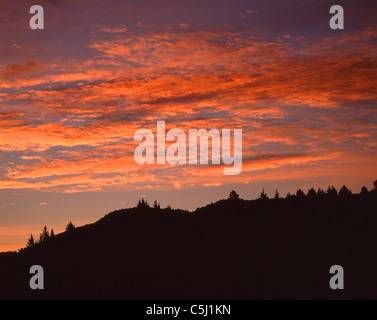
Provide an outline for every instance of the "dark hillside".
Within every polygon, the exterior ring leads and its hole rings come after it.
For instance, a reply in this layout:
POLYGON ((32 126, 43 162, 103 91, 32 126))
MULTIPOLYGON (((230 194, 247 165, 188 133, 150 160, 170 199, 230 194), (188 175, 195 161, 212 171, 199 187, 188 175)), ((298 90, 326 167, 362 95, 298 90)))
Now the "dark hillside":
POLYGON ((95 223, 64 232, 44 242, 22 250, 18 253, 0 253, 0 299, 22 298, 107 299, 229 299, 296 298, 301 299, 322 298, 377 298, 377 197, 374 191, 365 194, 332 197, 328 195, 313 197, 290 197, 286 199, 256 200, 228 199, 200 208, 193 212, 145 207, 119 210, 111 213, 95 223), (343 266, 345 273, 345 290, 332 291, 329 287, 329 268, 335 264, 343 266), (32 291, 29 287, 29 268, 35 264, 42 265, 45 273, 45 289, 32 291))

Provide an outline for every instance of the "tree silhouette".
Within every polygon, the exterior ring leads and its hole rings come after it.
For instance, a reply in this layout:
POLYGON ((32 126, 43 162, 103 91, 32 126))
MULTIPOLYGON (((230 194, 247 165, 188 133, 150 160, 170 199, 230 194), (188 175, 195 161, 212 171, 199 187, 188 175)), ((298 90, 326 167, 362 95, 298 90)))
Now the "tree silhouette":
POLYGON ((317 193, 314 188, 312 188, 308 190, 307 197, 310 199, 315 199, 317 197, 317 193))
POLYGON ((137 207, 138 208, 140 209, 145 208, 150 208, 149 204, 142 196, 142 198, 138 200, 137 207))
POLYGON ((377 190, 377 181, 376 179, 373 183, 374 189, 375 190, 377 190))
POLYGON ((295 197, 296 196, 293 196, 289 191, 286 196, 286 199, 291 199, 295 197))
POLYGON ((338 193, 335 187, 333 185, 332 187, 328 186, 328 188, 326 192, 327 197, 330 198, 334 199, 335 198, 338 196, 338 193))
POLYGON ((343 186, 339 191, 339 196, 342 198, 347 198, 351 196, 352 194, 352 193, 344 184, 343 186))
POLYGON ((47 241, 50 237, 49 230, 48 232, 47 226, 43 226, 45 227, 43 228, 41 234, 40 232, 39 242, 42 243, 47 241))
POLYGON ((35 245, 36 243, 32 234, 31 235, 27 242, 26 247, 31 247, 35 245))
POLYGON ((297 189, 296 193, 296 197, 299 199, 305 199, 305 194, 301 189, 297 189))
POLYGON ((236 201, 239 200, 239 197, 238 193, 234 190, 232 190, 229 195, 229 198, 228 199, 232 201, 236 201))
POLYGON ((50 234, 50 238, 51 238, 55 237, 55 234, 53 229, 51 229, 50 234))
POLYGON ((69 232, 70 231, 74 230, 75 229, 75 225, 70 221, 66 226, 65 230, 69 232))
POLYGON ((319 187, 317 191, 317 196, 320 197, 324 197, 326 194, 324 190, 319 187))
POLYGON ((280 199, 280 193, 279 195, 278 189, 276 189, 274 199, 276 200, 280 199))
POLYGON ((161 207, 160 208, 160 204, 159 201, 158 203, 156 199, 153 204, 153 208, 156 209, 160 209, 161 207))
POLYGON ((263 187, 261 194, 260 194, 258 199, 261 200, 265 201, 270 199, 268 197, 264 190, 264 189, 263 187))
POLYGON ((368 194, 368 190, 367 187, 363 186, 361 189, 360 194, 364 195, 367 194, 368 194))

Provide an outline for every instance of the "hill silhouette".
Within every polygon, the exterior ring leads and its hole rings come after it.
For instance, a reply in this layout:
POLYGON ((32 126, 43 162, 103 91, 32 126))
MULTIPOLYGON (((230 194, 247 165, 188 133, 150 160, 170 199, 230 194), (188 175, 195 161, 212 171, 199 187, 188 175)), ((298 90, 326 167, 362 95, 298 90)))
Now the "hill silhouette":
POLYGON ((282 199, 276 191, 275 199, 269 199, 263 190, 258 200, 243 200, 233 190, 228 198, 190 212, 181 210, 161 209, 157 201, 152 208, 143 200, 134 208, 117 210, 108 214, 95 223, 80 227, 70 226, 67 231, 44 240, 16 252, 0 253, 0 299, 250 299, 377 299, 377 189, 353 195, 344 188, 339 191, 330 188, 326 191, 312 189, 306 194, 301 191, 282 199), (29 286, 29 268, 35 264, 43 266, 45 275, 45 290, 31 290, 29 286), (331 290, 329 286, 330 275, 329 270, 332 265, 341 265, 345 272, 345 290, 331 290))

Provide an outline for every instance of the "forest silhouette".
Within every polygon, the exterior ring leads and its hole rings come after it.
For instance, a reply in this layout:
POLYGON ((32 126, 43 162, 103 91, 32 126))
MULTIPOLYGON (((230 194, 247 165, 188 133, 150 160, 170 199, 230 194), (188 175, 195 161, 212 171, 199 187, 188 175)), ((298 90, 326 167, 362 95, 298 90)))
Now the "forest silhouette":
POLYGON ((144 199, 140 199, 136 207, 113 211, 94 223, 78 227, 70 221, 63 233, 56 234, 45 226, 38 238, 31 235, 25 247, 15 252, 0 253, 0 299, 222 299, 377 299, 377 180, 370 191, 364 186, 358 194, 354 194, 344 185, 339 191, 331 185, 325 190, 312 188, 305 192, 299 188, 296 193, 282 198, 277 190, 271 199, 263 189, 257 200, 244 200, 233 189, 227 198, 192 211, 164 208, 155 200, 152 206, 144 199), (334 265, 341 265, 345 272, 345 290, 331 290, 329 286, 329 268, 334 265), (31 290, 29 286, 30 275, 29 270, 32 265, 42 265, 45 275, 45 290, 31 290))

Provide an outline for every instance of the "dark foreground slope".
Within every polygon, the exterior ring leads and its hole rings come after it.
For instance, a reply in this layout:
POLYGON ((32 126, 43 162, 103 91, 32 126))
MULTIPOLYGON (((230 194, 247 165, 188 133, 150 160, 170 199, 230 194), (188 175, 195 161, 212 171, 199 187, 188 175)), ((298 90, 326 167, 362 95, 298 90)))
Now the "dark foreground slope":
POLYGON ((343 198, 327 199, 284 199, 263 201, 223 200, 191 213, 164 209, 140 208, 120 210, 107 215, 96 223, 57 235, 51 240, 18 253, 0 254, 0 299, 20 298, 111 299, 206 299, 323 298, 377 298, 377 198, 374 193, 343 198), (332 291, 329 287, 329 270, 332 265, 342 265, 345 272, 345 291, 332 291), (45 273, 45 289, 33 291, 29 287, 29 267, 36 264, 43 266, 45 273))

